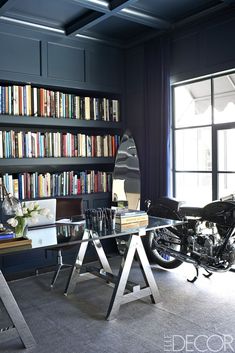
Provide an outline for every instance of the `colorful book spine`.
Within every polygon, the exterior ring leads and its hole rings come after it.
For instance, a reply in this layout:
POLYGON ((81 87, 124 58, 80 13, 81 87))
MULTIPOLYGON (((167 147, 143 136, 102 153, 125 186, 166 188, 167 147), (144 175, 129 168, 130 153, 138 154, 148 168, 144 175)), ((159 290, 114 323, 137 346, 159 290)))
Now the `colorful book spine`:
POLYGON ((12 232, 8 232, 10 233, 0 233, 0 240, 3 240, 10 239, 14 238, 15 234, 12 232))

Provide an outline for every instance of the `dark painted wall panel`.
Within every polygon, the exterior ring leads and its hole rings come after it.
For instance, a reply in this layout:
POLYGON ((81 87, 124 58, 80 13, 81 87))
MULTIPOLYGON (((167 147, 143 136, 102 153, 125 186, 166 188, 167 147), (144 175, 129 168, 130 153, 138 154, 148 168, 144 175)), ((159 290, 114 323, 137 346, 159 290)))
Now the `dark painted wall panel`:
POLYGON ((0 46, 1 50, 0 61, 0 70, 5 71, 10 71, 18 73, 26 73, 36 75, 40 75, 40 40, 36 39, 26 38, 16 35, 9 35, 5 33, 0 32, 0 46))
POLYGON ((48 42, 48 77, 61 79, 71 81, 85 82, 85 52, 83 48, 71 47, 72 46, 61 45, 56 43, 52 43, 48 42))
POLYGON ((104 47, 100 48, 96 47, 97 48, 91 48, 86 51, 86 75, 87 82, 91 82, 91 83, 96 85, 100 85, 112 88, 112 90, 120 91, 123 87, 124 61, 124 56, 122 51, 118 49, 109 47, 104 47))
POLYGON ((228 62, 235 59, 235 39, 234 35, 235 29, 235 17, 234 19, 221 23, 211 26, 205 33, 205 44, 204 51, 209 54, 205 56, 205 64, 208 68, 214 65, 223 64, 226 68, 228 62))
POLYGON ((176 39, 172 43, 172 48, 173 56, 171 65, 171 69, 175 74, 179 74, 186 71, 191 72, 197 70, 198 64, 199 64, 198 59, 200 44, 200 36, 199 32, 194 32, 176 39))
POLYGON ((95 199, 93 202, 93 208, 102 208, 109 207, 110 205, 110 200, 109 200, 106 198, 102 199, 102 198, 98 199, 95 199))
POLYGON ((143 45, 127 50, 126 57, 126 77, 125 112, 126 122, 125 127, 130 130, 135 140, 139 157, 141 177, 141 203, 145 198, 147 193, 146 191, 147 187, 146 178, 147 173, 146 138, 145 134, 146 130, 147 119, 145 107, 145 53, 143 45))
POLYGON ((227 13, 215 16, 208 20, 201 21, 200 23, 185 27, 178 30, 173 33, 172 38, 171 69, 171 76, 172 82, 176 82, 214 73, 235 68, 235 39, 234 35, 235 29, 235 20, 234 13, 225 12, 227 13))
POLYGON ((68 38, 63 35, 58 35, 49 32, 30 29, 26 27, 20 27, 14 24, 5 24, 0 24, 0 43, 1 47, 0 64, 0 80, 6 80, 20 82, 31 82, 36 84, 72 88, 90 91, 97 91, 111 93, 122 93, 124 85, 124 50, 82 39, 76 38, 68 38))

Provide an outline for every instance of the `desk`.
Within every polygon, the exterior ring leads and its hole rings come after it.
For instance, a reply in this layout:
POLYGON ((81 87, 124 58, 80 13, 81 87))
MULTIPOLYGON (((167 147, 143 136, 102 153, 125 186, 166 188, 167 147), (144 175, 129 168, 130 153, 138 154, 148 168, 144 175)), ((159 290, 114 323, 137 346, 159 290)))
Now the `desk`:
MULTIPOLYGON (((5 249, 2 252, 10 254, 14 251, 27 251, 40 248, 48 249, 57 247, 59 249, 78 244, 77 256, 70 272, 64 295, 68 295, 73 292, 79 280, 81 270, 89 241, 94 244, 101 266, 99 269, 92 267, 86 266, 87 271, 108 281, 114 283, 114 288, 111 300, 108 309, 106 319, 111 320, 117 317, 118 312, 121 305, 150 295, 152 303, 157 304, 160 300, 160 294, 142 243, 141 237, 146 235, 146 232, 165 227, 181 225, 184 222, 153 217, 149 217, 149 222, 148 226, 140 228, 126 230, 118 233, 112 231, 108 234, 100 235, 93 231, 85 229, 84 225, 63 225, 59 224, 51 227, 30 229, 28 233, 28 238, 32 240, 32 245, 27 247, 21 247, 5 249), (127 247, 122 259, 118 275, 114 276, 102 246, 101 240, 111 238, 122 237, 129 236, 127 247), (129 282, 128 279, 129 274, 135 254, 136 254, 146 285, 142 289, 139 284, 129 282)), ((34 346, 35 342, 31 333, 1 271, 0 272, 0 297, 12 321, 13 326, 5 330, 0 330, 0 335, 6 333, 10 335, 11 329, 17 330, 23 344, 27 348, 34 346)))

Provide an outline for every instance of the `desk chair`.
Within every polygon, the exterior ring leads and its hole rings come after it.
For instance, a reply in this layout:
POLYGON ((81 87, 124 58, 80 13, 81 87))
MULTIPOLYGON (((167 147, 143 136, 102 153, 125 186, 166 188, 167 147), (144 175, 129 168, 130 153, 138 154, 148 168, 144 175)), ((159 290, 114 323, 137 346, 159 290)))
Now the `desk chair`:
MULTIPOLYGON (((81 216, 83 212, 81 211, 83 210, 82 205, 82 198, 57 198, 56 207, 56 220, 58 220, 66 218, 72 219, 72 217, 77 216, 81 216)), ((58 248, 50 249, 50 250, 58 252, 57 253, 57 267, 54 273, 51 283, 51 288, 53 288, 62 267, 69 267, 73 266, 71 264, 67 264, 63 262, 62 251, 63 248, 59 249, 58 248)), ((66 250, 71 249, 72 245, 68 249, 66 246, 66 250)))

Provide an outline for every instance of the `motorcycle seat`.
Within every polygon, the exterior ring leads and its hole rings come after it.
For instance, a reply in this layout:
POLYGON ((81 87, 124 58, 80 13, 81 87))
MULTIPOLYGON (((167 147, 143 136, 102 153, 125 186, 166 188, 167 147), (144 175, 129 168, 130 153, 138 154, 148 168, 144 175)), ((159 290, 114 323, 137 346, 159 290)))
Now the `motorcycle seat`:
POLYGON ((162 196, 164 197, 160 197, 157 201, 157 204, 161 204, 169 208, 170 209, 177 211, 179 211, 179 210, 184 203, 184 201, 179 201, 174 198, 166 197, 168 196, 162 196))
POLYGON ((203 207, 186 206, 184 206, 180 208, 181 213, 185 216, 198 217, 202 217, 203 211, 203 207))

